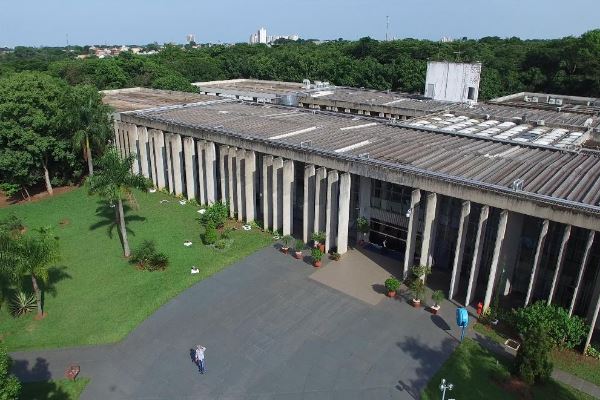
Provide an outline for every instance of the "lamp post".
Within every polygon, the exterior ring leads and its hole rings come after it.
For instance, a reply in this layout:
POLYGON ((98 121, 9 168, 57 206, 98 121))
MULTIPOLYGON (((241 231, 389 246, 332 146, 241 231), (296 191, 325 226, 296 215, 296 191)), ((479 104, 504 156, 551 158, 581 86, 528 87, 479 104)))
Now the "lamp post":
POLYGON ((442 379, 440 386, 439 386, 442 393, 442 400, 445 400, 445 396, 446 390, 450 391, 452 390, 454 385, 451 383, 446 383, 448 382, 444 379, 442 379))

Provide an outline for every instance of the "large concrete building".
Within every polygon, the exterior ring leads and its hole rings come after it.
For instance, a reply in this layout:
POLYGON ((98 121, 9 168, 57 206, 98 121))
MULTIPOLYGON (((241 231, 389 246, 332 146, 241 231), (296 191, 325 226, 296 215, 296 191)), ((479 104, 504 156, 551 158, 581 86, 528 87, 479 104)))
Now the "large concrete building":
MULTIPOLYGON (((343 254, 357 240, 356 219, 361 215, 370 221, 369 241, 379 245, 385 240, 389 252, 396 255, 405 275, 415 263, 433 267, 431 283, 443 288, 450 298, 466 306, 481 302, 489 308, 495 291, 510 305, 526 305, 539 300, 560 305, 596 326, 600 305, 600 197, 600 153, 585 148, 600 124, 594 99, 561 98, 564 111, 523 100, 528 93, 475 106, 346 88, 313 99, 336 95, 339 107, 309 104, 310 109, 229 99, 201 94, 193 95, 141 89, 106 92, 105 101, 115 107, 115 141, 120 153, 137 155, 134 171, 150 178, 156 186, 205 204, 220 201, 230 203, 231 216, 243 221, 260 221, 265 227, 308 240, 314 231, 326 232, 326 247, 343 254), (419 115, 404 103, 420 104, 419 115), (366 107, 393 107, 368 111, 366 107), (364 101, 367 93, 374 102, 364 101)), ((312 94, 308 92, 300 103, 305 107, 312 94)), ((253 85, 252 93, 267 93, 253 85)), ((288 94, 284 82, 277 88, 288 94)))

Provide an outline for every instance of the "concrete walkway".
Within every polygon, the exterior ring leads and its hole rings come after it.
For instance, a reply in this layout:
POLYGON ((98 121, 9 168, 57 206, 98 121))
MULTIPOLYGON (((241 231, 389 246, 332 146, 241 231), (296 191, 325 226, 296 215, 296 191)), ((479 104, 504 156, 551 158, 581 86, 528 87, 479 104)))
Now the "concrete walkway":
POLYGON ((371 398, 394 399, 416 399, 431 377, 457 346, 458 331, 453 324, 453 308, 447 307, 448 315, 433 316, 423 309, 414 309, 402 299, 389 299, 380 294, 382 300, 374 306, 340 292, 309 278, 315 269, 307 263, 267 248, 197 284, 161 308, 118 344, 96 347, 14 353, 16 374, 23 380, 60 379, 69 362, 81 364, 81 375, 90 377, 91 381, 81 399, 360 399, 371 398), (200 375, 190 357, 190 350, 197 343, 207 347, 207 374, 200 375))

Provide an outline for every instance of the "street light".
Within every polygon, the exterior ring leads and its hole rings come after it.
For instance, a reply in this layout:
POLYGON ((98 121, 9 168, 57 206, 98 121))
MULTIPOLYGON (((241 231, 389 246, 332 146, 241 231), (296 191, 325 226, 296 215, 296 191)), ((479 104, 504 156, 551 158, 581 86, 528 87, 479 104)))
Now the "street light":
POLYGON ((442 379, 440 386, 440 391, 442 391, 442 400, 445 400, 445 396, 446 390, 452 391, 454 385, 451 383, 446 383, 448 382, 444 379, 442 379))

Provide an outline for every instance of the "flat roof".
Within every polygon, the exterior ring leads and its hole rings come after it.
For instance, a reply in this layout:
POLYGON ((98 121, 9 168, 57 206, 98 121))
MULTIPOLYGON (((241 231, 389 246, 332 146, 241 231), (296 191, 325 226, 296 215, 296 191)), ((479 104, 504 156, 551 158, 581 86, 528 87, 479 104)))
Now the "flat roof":
POLYGON ((521 92, 490 100, 491 103, 501 104, 524 108, 558 111, 585 114, 592 116, 596 116, 600 115, 600 98, 585 97, 543 93, 529 92, 521 92))
POLYGON ((210 96, 193 93, 152 89, 137 87, 133 88, 100 91, 103 97, 103 102, 114 108, 116 112, 121 112, 139 110, 166 106, 209 101, 214 101, 218 99, 214 96, 210 96))
POLYGON ((202 91, 235 92, 260 93, 267 94, 280 95, 300 92, 306 90, 305 89, 302 83, 278 81, 274 81, 251 79, 231 79, 233 80, 228 80, 201 82, 196 82, 192 84, 197 87, 202 91))
POLYGON ((381 163, 387 167, 427 174, 441 180, 449 180, 483 187, 493 191, 501 189, 505 191, 518 179, 523 179, 523 189, 514 193, 530 194, 539 199, 558 201, 561 205, 596 213, 600 212, 600 158, 596 152, 585 151, 575 152, 498 140, 491 140, 449 132, 431 130, 389 123, 371 118, 306 110, 297 108, 236 102, 220 102, 142 111, 131 113, 138 118, 202 130, 206 130, 249 140, 259 140, 276 145, 290 146, 358 161, 381 163))

